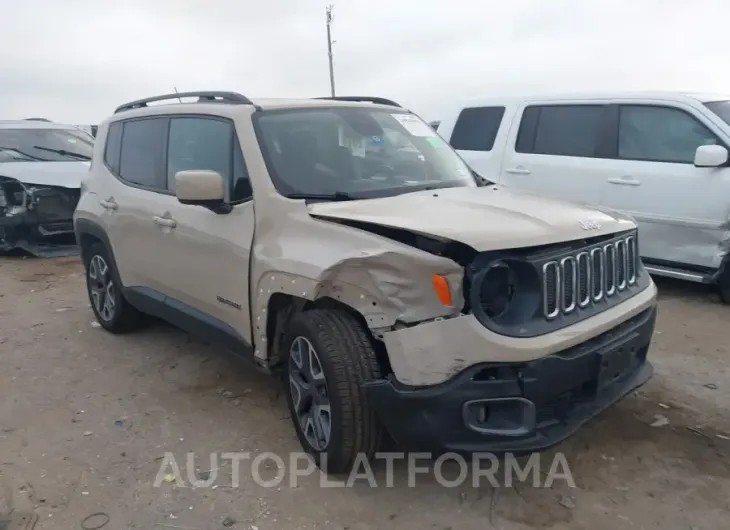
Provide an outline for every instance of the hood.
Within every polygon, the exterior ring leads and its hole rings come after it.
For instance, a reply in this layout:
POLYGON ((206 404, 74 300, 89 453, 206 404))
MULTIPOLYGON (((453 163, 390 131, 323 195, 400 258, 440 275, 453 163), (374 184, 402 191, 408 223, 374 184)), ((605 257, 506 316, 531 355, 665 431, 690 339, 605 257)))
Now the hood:
POLYGON ((635 228, 635 224, 629 216, 602 208, 548 198, 495 186, 477 188, 467 187, 415 192, 386 198, 337 202, 321 202, 308 205, 310 214, 322 218, 356 221, 403 229, 464 243, 479 251, 495 250, 542 245, 608 234, 635 228))
POLYGON ((80 188, 82 178, 89 172, 90 163, 85 161, 63 161, 59 162, 6 162, 0 163, 0 176, 13 178, 25 184, 31 184, 53 186, 68 188, 80 188))

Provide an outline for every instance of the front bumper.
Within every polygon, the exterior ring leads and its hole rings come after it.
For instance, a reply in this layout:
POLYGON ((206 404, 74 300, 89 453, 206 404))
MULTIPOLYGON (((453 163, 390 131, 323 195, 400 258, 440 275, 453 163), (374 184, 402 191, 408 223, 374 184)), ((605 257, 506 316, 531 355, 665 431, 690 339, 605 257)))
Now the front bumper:
POLYGON ((532 361, 520 363, 484 363, 471 366, 443 383, 426 387, 408 387, 392 379, 371 382, 366 385, 367 392, 382 422, 396 442, 407 450, 464 452, 521 453, 544 450, 562 441, 574 433, 586 422, 649 380, 653 371, 647 355, 656 320, 656 307, 652 306, 612 329, 572 348, 532 361))

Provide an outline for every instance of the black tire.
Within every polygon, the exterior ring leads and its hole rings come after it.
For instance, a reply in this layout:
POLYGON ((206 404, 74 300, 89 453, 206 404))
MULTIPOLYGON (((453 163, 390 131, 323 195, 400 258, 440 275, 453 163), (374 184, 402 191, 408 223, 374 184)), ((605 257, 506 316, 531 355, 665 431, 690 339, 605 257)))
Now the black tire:
POLYGON ((140 326, 142 319, 142 314, 123 297, 118 275, 113 261, 109 256, 106 246, 101 243, 94 243, 84 253, 84 263, 86 274, 87 291, 94 316, 103 328, 112 333, 119 334, 133 331, 140 326), (110 291, 106 284, 104 298, 111 298, 113 303, 113 309, 107 311, 107 306, 99 304, 94 294, 100 290, 99 283, 102 281, 112 283, 110 291), (109 278, 104 280, 94 277, 100 275, 99 270, 100 259, 106 266, 106 273, 103 275, 109 278))
POLYGON ((716 286, 717 292, 723 304, 730 305, 730 267, 726 266, 723 272, 718 278, 716 286))
POLYGON ((369 404, 362 386, 364 382, 380 378, 381 373, 373 346, 367 333, 354 317, 345 311, 329 309, 313 309, 299 314, 289 323, 286 336, 283 342, 285 367, 284 374, 286 394, 292 420, 302 447, 312 456, 319 467, 326 472, 336 474, 351 471, 358 454, 362 454, 370 461, 381 444, 383 431, 374 411, 369 404), (304 337, 315 350, 324 376, 331 413, 329 441, 325 448, 312 446, 305 433, 301 419, 295 408, 293 390, 290 382, 292 361, 290 353, 297 339, 304 337))

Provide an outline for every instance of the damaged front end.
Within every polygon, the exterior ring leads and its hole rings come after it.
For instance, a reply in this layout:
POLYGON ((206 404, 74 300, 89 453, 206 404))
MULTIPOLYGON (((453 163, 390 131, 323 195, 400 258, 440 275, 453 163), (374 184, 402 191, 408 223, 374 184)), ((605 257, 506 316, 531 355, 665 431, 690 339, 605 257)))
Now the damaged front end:
POLYGON ((48 257, 72 255, 77 254, 77 249, 73 229, 72 217, 80 196, 80 189, 54 186, 25 183, 12 178, 0 176, 0 251, 23 250, 39 257, 48 257))

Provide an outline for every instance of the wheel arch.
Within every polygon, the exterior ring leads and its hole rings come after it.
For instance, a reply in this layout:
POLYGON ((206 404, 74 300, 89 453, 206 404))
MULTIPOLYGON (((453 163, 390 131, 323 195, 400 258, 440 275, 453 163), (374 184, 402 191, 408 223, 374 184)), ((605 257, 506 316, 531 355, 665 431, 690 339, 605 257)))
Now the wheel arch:
POLYGON ((375 336, 369 326, 365 316, 356 308, 330 296, 321 296, 315 299, 309 299, 304 297, 282 292, 275 292, 269 297, 266 310, 266 318, 261 330, 266 339, 262 354, 266 355, 268 365, 273 368, 280 365, 284 357, 284 347, 283 340, 286 333, 287 325, 294 317, 302 312, 314 309, 326 309, 343 312, 352 317, 362 329, 367 336, 376 353, 382 375, 390 374, 392 370, 384 343, 375 336))
POLYGON ((86 219, 77 219, 75 222, 75 231, 77 243, 84 265, 88 262, 88 250, 96 243, 100 243, 104 246, 111 261, 112 269, 115 277, 114 280, 121 288, 123 288, 112 246, 105 230, 96 222, 86 219))

